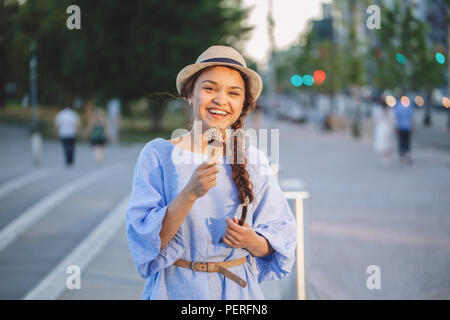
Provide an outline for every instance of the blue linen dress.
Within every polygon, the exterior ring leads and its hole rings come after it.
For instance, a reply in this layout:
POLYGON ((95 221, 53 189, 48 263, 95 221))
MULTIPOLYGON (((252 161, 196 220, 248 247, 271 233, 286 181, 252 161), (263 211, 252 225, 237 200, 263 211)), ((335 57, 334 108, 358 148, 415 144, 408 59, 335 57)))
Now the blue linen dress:
POLYGON ((254 201, 249 205, 246 222, 259 234, 266 238, 274 250, 273 254, 261 258, 253 257, 247 250, 232 248, 220 241, 225 232, 226 218, 235 216, 240 219, 241 210, 236 187, 233 180, 229 157, 222 157, 223 164, 218 164, 219 172, 216 177, 217 185, 209 190, 207 194, 196 201, 174 237, 161 249, 160 230, 167 207, 177 195, 187 184, 196 168, 207 159, 207 155, 190 152, 161 138, 157 138, 146 144, 139 155, 134 173, 131 197, 126 214, 126 228, 129 247, 138 272, 146 280, 141 299, 215 299, 265 299, 259 284, 261 281, 281 279, 290 273, 295 260, 296 234, 295 218, 273 174, 266 158, 262 152, 255 147, 246 148, 246 156, 249 163, 246 167, 253 185, 254 201), (243 288, 219 273, 195 272, 191 269, 171 265, 178 259, 203 262, 219 262, 237 259, 247 255, 247 263, 227 269, 247 281, 247 286, 243 288))

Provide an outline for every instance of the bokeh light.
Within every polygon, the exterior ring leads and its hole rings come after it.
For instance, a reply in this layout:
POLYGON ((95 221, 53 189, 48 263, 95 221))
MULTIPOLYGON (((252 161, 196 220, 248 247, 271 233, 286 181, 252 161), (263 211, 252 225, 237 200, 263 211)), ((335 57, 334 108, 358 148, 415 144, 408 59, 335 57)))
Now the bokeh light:
POLYGON ((394 107, 396 105, 396 101, 395 97, 394 97, 390 95, 388 95, 385 100, 386 100, 386 104, 390 107, 394 107))
POLYGON ((300 87, 303 83, 302 77, 301 76, 296 74, 297 75, 293 75, 290 80, 292 85, 296 87, 300 87))
POLYGON ((424 99, 420 96, 416 96, 414 100, 416 105, 419 107, 422 107, 424 104, 424 99))
POLYGON ((441 53, 439 52, 435 54, 435 58, 438 63, 443 64, 445 63, 445 56, 441 53))
POLYGON ((402 96, 400 100, 402 105, 405 107, 408 107, 410 104, 410 99, 406 96, 402 96))
POLYGON ((304 75, 303 78, 303 82, 306 86, 310 86, 313 85, 314 81, 313 77, 310 75, 304 75))
POLYGON ((313 78, 315 84, 320 85, 325 81, 326 77, 326 73, 322 70, 316 70, 314 73, 313 78))
POLYGON ((405 56, 403 54, 399 53, 396 54, 396 59, 398 63, 403 64, 405 64, 406 60, 405 56))
POLYGON ((445 108, 450 108, 450 99, 447 97, 443 97, 442 99, 442 103, 445 108))

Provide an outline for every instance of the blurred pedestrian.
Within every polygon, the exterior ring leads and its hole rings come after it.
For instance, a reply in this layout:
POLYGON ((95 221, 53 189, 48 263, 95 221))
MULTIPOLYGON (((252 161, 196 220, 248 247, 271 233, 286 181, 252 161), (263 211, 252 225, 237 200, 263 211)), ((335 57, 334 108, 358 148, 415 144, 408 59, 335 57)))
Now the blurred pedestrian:
POLYGON ((387 106, 384 99, 380 99, 378 104, 373 110, 372 117, 374 124, 374 149, 377 154, 381 154, 382 158, 382 167, 389 167, 392 162, 392 155, 394 150, 395 140, 396 120, 394 112, 391 108, 387 106))
POLYGON ((107 122, 104 111, 101 109, 96 109, 94 112, 86 129, 86 134, 89 138, 89 141, 93 148, 94 157, 98 165, 102 165, 104 161, 104 148, 107 141, 107 137, 108 127, 107 122))
POLYGON ((142 149, 135 168, 130 202, 126 214, 127 235, 131 253, 139 273, 146 281, 142 299, 264 299, 260 285, 261 281, 282 279, 290 273, 295 262, 296 230, 295 218, 273 174, 264 153, 253 146, 244 149, 245 135, 237 134, 227 141, 227 133, 241 129, 247 114, 253 110, 256 101, 262 90, 262 79, 256 72, 246 67, 245 59, 234 48, 223 46, 212 46, 200 55, 196 62, 183 68, 177 75, 176 84, 179 93, 190 105, 193 111, 195 122, 192 130, 173 140, 158 138, 151 141, 142 149), (223 139, 222 148, 233 152, 218 152, 229 156, 208 159, 208 133, 217 128, 215 140, 223 139), (199 161, 175 161, 181 155, 189 156, 199 161), (229 140, 235 142, 233 148, 227 147, 229 140), (254 158, 250 164, 245 160, 254 158))
POLYGON ((62 110, 59 111, 56 116, 54 121, 55 127, 55 135, 57 135, 61 141, 63 148, 64 155, 65 159, 65 164, 69 167, 73 165, 75 154, 75 148, 76 138, 79 126, 79 117, 77 113, 72 109, 72 105, 70 103, 66 103, 62 110))
POLYGON ((401 165, 406 164, 411 165, 413 161, 411 153, 411 140, 415 125, 413 117, 413 108, 411 104, 402 103, 400 99, 396 104, 394 108, 396 119, 397 126, 398 148, 401 165))
POLYGON ((107 105, 108 119, 108 126, 109 128, 108 135, 110 139, 110 142, 115 143, 119 141, 120 128, 121 116, 121 103, 119 99, 115 98, 110 100, 107 105))

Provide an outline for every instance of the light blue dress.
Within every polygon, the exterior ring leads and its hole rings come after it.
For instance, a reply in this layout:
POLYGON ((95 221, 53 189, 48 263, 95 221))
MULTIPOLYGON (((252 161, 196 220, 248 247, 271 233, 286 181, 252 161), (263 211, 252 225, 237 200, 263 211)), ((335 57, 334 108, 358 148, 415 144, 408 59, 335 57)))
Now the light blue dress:
POLYGON ((159 235, 164 215, 168 206, 182 189, 186 186, 194 171, 202 162, 207 160, 207 155, 190 152, 161 138, 157 138, 146 144, 139 155, 134 173, 131 197, 126 214, 126 225, 129 247, 138 272, 146 280, 141 299, 215 299, 265 299, 260 286, 260 281, 281 279, 291 272, 295 260, 296 228, 295 218, 273 174, 266 158, 262 152, 252 146, 245 151, 249 163, 246 167, 253 185, 254 201, 249 205, 246 222, 259 234, 266 238, 275 251, 269 256, 260 258, 254 257, 246 250, 232 248, 219 241, 225 232, 227 216, 240 218, 241 212, 236 187, 232 179, 230 157, 222 157, 223 163, 218 165, 219 171, 216 178, 217 185, 209 190, 207 194, 196 201, 176 234, 165 247, 160 250, 161 241, 159 235), (219 273, 195 272, 191 269, 171 265, 178 259, 203 262, 219 262, 237 259, 247 255, 247 263, 227 269, 247 281, 247 286, 243 288, 219 273))

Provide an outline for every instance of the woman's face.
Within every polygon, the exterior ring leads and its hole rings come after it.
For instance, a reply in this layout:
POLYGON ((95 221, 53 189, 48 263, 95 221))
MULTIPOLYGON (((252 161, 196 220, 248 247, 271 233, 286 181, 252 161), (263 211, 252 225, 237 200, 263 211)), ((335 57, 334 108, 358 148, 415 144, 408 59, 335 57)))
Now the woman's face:
POLYGON ((204 131, 217 125, 222 128, 227 128, 239 118, 244 104, 245 96, 245 84, 239 72, 233 69, 221 66, 217 66, 206 70, 200 74, 195 83, 190 100, 193 106, 194 119, 202 122, 204 131))

